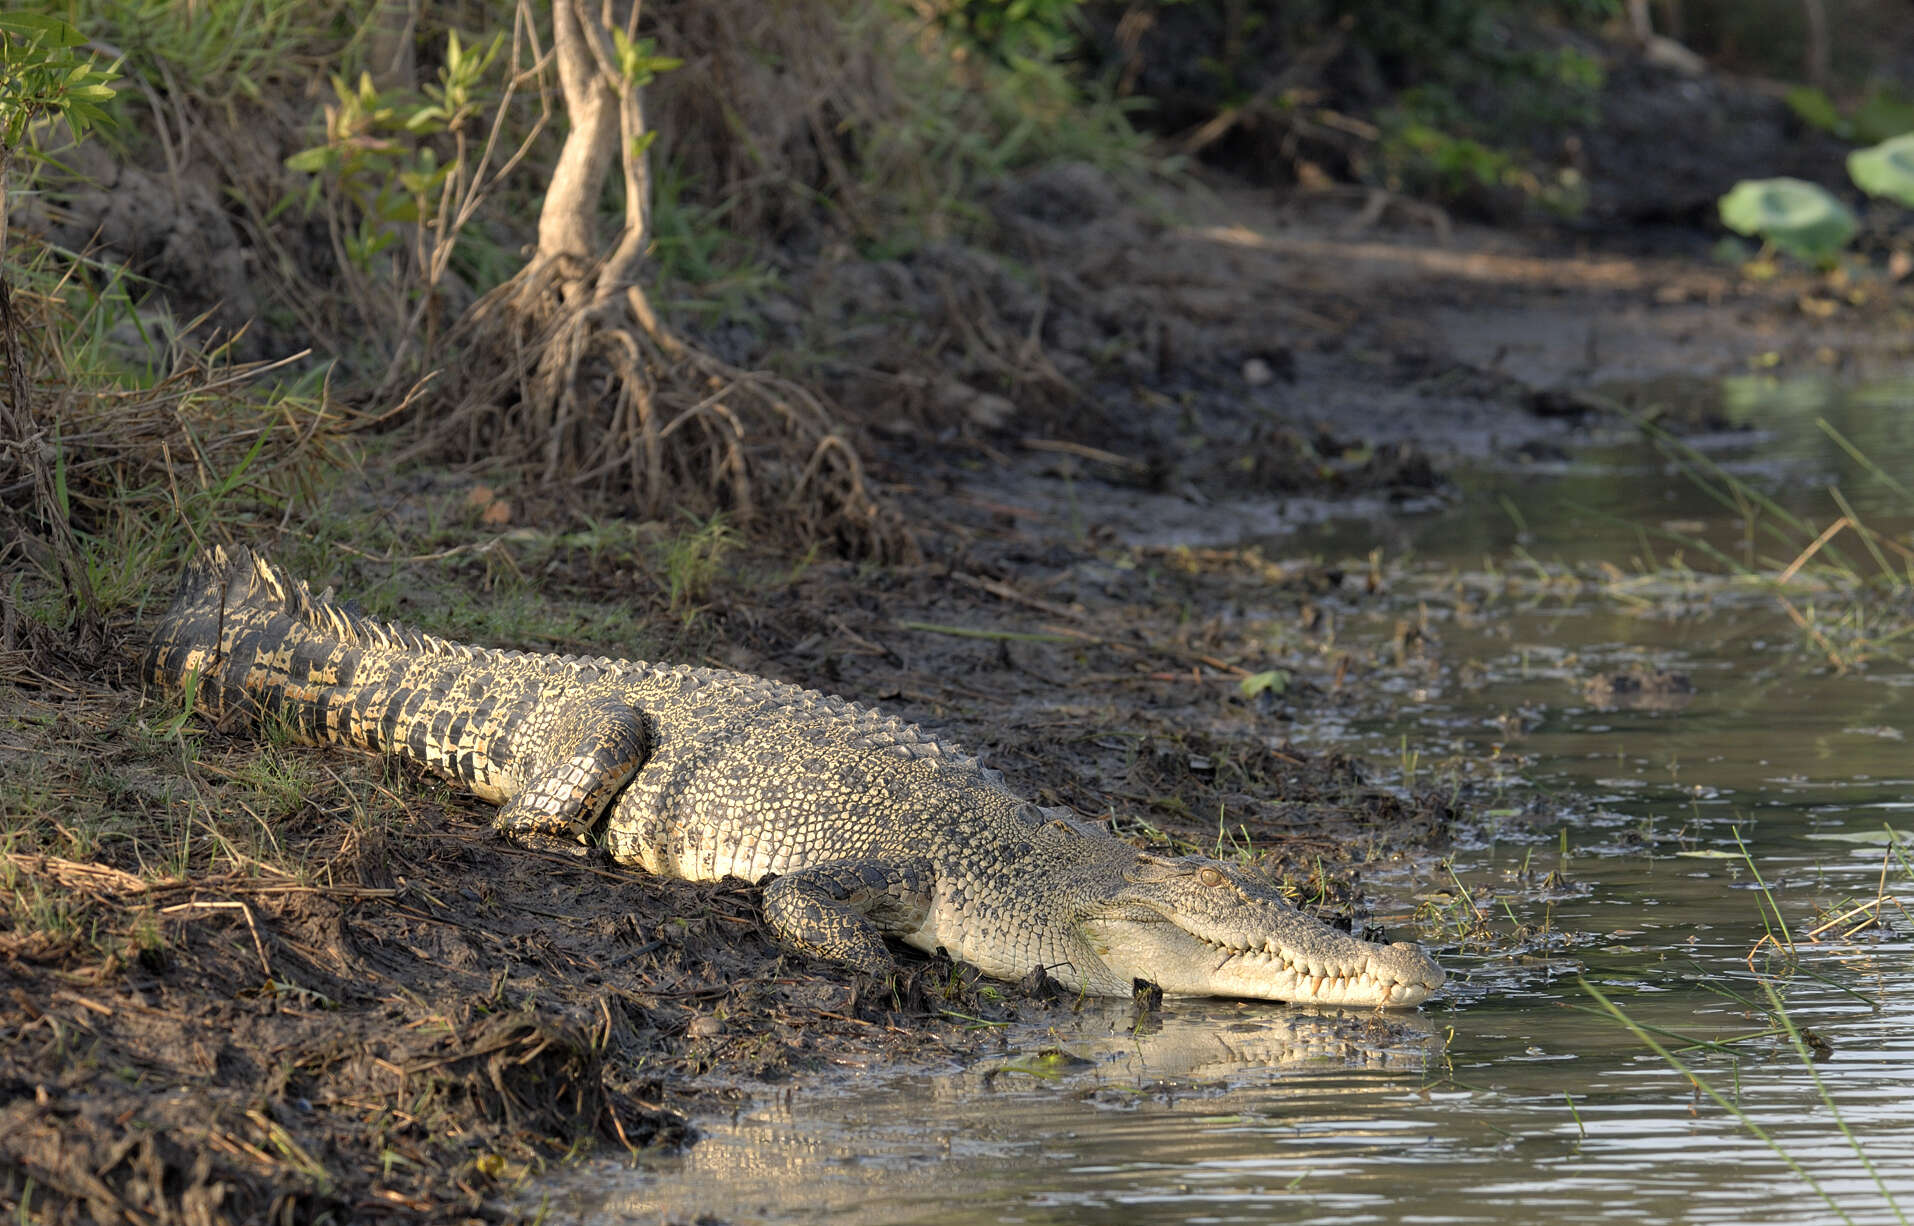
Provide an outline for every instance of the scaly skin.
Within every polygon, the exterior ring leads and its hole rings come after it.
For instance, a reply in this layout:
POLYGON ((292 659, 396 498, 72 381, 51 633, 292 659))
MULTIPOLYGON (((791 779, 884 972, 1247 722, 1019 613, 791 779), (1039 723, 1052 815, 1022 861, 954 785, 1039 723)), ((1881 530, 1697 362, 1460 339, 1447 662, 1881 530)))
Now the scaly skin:
POLYGON ((973 757, 890 715, 802 688, 725 670, 497 651, 460 645, 353 615, 247 551, 216 548, 191 564, 146 656, 146 681, 169 691, 192 687, 197 707, 211 715, 279 719, 296 739, 405 757, 499 805, 498 830, 528 845, 602 844, 616 861, 691 880, 764 879, 766 920, 790 947, 880 976, 894 969, 885 936, 926 951, 939 948, 997 978, 1020 979, 1039 965, 1070 990, 1126 996, 1140 980, 1177 993, 1365 1006, 1418 1004, 1443 983, 1443 971, 1414 945, 1360 942, 1298 912, 1264 881, 1215 860, 1157 857, 1018 797, 973 757))

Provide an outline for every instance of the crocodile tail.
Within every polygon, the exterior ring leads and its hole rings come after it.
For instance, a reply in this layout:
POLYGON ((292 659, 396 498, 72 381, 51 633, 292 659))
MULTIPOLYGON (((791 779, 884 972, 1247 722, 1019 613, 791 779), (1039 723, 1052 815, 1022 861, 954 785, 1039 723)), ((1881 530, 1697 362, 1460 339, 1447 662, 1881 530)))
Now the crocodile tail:
POLYGON ((203 678, 197 685, 200 705, 214 710, 240 695, 245 668, 237 665, 234 649, 243 642, 251 648, 286 634, 285 628, 302 627, 304 636, 353 647, 364 643, 362 620, 340 608, 325 595, 314 596, 305 584, 285 574, 268 559, 242 546, 214 545, 186 562, 170 608, 161 620, 144 657, 142 674, 147 683, 165 689, 186 689, 189 675, 203 678))
POLYGON ((242 610, 255 614, 282 614, 327 637, 351 645, 363 645, 368 636, 383 642, 391 633, 367 635, 371 622, 342 608, 332 600, 330 590, 315 596, 305 582, 289 575, 268 558, 243 546, 216 544, 191 558, 185 565, 162 631, 184 629, 183 623, 198 623, 201 636, 217 636, 220 613, 242 610))
MULTIPOLYGON (((187 674, 229 665, 242 638, 247 646, 284 648, 296 642, 346 648, 449 655, 468 661, 483 652, 351 611, 335 600, 330 588, 315 595, 304 581, 288 574, 265 556, 242 546, 213 545, 190 560, 184 568, 171 608, 160 623, 146 657, 144 675, 149 683, 168 688, 181 688, 187 674)), ((239 685, 237 673, 230 682, 239 685)))

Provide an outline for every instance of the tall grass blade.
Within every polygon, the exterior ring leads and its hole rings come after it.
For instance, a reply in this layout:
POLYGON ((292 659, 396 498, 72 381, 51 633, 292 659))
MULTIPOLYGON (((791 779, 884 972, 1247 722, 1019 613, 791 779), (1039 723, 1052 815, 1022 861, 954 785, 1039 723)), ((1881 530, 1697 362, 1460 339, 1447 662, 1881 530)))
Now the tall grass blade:
POLYGON ((1782 1024, 1792 1045, 1835 1124, 1847 1141, 1863 1167, 1874 1181, 1881 1196, 1902 1226, 1907 1226, 1908 1220, 1894 1196, 1867 1155, 1864 1148, 1840 1112, 1826 1086, 1814 1066, 1814 1058, 1795 1023, 1788 1015, 1781 997, 1772 984, 1764 982, 1763 986, 1767 994, 1773 1014, 1782 1024))
POLYGON ((1614 1019, 1627 1029, 1695 1087, 1733 1117, 1745 1128, 1771 1150, 1827 1204, 1840 1220, 1854 1226, 1853 1219, 1810 1172, 1775 1138, 1763 1128, 1739 1105, 1729 1100, 1663 1045, 1646 1029, 1638 1024, 1586 979, 1578 976, 1578 983, 1614 1019))
POLYGON ((1864 470, 1891 489, 1902 498, 1914 505, 1914 493, 1895 479, 1845 437, 1837 428, 1824 418, 1817 418, 1816 424, 1864 470))
POLYGON ((1794 943, 1791 933, 1770 888, 1762 877, 1750 851, 1740 835, 1739 829, 1735 828, 1732 832, 1741 851, 1745 862, 1754 878, 1766 905, 1763 914, 1764 925, 1772 936, 1773 928, 1768 926, 1768 919, 1771 912, 1775 925, 1780 927, 1784 944, 1792 951, 1794 943))

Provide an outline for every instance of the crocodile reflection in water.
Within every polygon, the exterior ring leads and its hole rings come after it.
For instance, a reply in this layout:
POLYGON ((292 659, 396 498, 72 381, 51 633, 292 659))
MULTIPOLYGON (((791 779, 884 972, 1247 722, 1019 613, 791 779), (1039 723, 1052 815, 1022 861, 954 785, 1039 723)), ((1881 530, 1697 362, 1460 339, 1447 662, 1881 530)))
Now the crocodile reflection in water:
POLYGON ((1079 1162, 1095 1166, 1107 1155, 1128 1154, 1123 1160, 1175 1164, 1201 1158, 1174 1145, 1202 1144, 1191 1117, 1222 1117, 1220 1128, 1244 1109, 1276 1126, 1285 1111, 1344 1113, 1352 1091, 1399 1095, 1402 1085, 1418 1086, 1443 1049, 1441 1038, 1422 1016, 1238 1007, 1222 1002, 1187 1001, 1134 1030, 1128 1005, 1090 1003, 1063 1035, 1031 1030, 1012 1042, 1020 1054, 983 1060, 954 1073, 893 1072, 872 1084, 869 1074, 767 1098, 736 1117, 700 1123, 702 1138, 684 1154, 643 1164, 590 1163, 539 1183, 533 1193, 554 1222, 693 1220, 704 1214, 726 1220, 827 1220, 836 1226, 949 1221, 964 1208, 953 1188, 1003 1185, 1032 1187, 1033 1172, 1046 1172, 1044 1198, 1068 1193, 1058 1179, 1079 1162), (1059 1135, 1060 1119, 1083 1125, 1081 1099, 1104 1109, 1096 1137, 1059 1135), (1055 1062, 1031 1058, 1055 1045, 1084 1061, 1055 1071, 1055 1062), (1163 1121, 1171 1112, 1187 1122, 1172 1128, 1163 1121))

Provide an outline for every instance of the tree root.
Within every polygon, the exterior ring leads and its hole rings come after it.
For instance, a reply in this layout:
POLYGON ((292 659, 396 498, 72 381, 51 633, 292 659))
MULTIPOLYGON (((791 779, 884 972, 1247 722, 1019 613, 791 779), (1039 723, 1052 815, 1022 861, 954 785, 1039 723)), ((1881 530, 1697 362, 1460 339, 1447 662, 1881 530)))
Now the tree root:
POLYGON ((915 555, 914 542, 900 515, 873 498, 857 452, 820 399, 786 378, 734 368, 661 325, 637 285, 594 295, 600 270, 558 258, 534 264, 472 306, 446 348, 468 359, 446 390, 452 406, 431 424, 434 444, 464 459, 526 457, 535 479, 632 499, 635 512, 647 517, 725 512, 742 527, 762 529, 768 520, 805 543, 827 541, 849 556, 901 561, 915 555))

